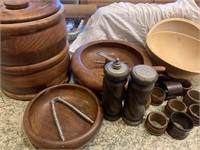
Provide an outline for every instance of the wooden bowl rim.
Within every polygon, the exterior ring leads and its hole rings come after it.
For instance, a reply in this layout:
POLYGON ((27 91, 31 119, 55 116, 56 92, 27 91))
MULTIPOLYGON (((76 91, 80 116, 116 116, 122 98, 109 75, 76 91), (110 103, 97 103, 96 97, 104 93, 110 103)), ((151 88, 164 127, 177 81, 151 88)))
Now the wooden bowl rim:
POLYGON ((67 44, 64 49, 56 55, 54 56, 53 57, 41 62, 33 64, 21 66, 1 66, 2 72, 8 74, 18 74, 22 75, 23 74, 27 74, 34 73, 53 66, 54 65, 58 63, 66 57, 70 60, 68 52, 69 47, 67 44))
POLYGON ((45 18, 39 20, 35 20, 30 22, 26 22, 10 24, 0 24, 1 32, 1 36, 3 37, 16 36, 24 34, 29 34, 33 33, 37 31, 37 32, 51 27, 58 23, 60 20, 65 21, 65 17, 64 12, 65 10, 63 5, 61 5, 59 10, 54 14, 45 18), (35 28, 36 27, 38 28, 35 28))
POLYGON ((168 18, 163 20, 162 20, 158 22, 154 25, 153 26, 149 31, 148 30, 147 36, 151 35, 154 29, 160 25, 165 23, 168 22, 174 22, 175 21, 180 22, 187 23, 194 26, 195 27, 200 30, 200 26, 197 26, 199 25, 194 22, 188 19, 182 18, 168 18))

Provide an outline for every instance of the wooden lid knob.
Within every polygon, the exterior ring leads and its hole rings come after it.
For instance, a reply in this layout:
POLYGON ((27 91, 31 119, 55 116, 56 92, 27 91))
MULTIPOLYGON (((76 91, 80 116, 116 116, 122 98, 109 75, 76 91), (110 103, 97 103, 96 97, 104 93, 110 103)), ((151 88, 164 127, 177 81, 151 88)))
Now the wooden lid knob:
POLYGON ((27 8, 29 4, 29 0, 3 0, 4 3, 7 9, 20 9, 27 8))

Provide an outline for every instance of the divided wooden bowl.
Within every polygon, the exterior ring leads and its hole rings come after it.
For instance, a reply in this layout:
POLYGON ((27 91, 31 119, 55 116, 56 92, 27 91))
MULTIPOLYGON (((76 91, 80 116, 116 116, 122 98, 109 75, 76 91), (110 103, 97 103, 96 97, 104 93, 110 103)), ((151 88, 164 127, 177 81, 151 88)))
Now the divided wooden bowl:
POLYGON ((50 87, 43 91, 38 94, 35 98, 31 100, 26 109, 24 114, 23 123, 25 131, 29 139, 37 148, 46 149, 75 149, 80 147, 84 145, 94 138, 97 133, 100 129, 103 118, 102 108, 98 99, 95 94, 88 89, 82 86, 73 84, 61 84, 63 85, 58 85, 50 87), (92 125, 86 121, 70 108, 62 103, 57 102, 55 106, 57 114, 65 139, 65 141, 61 141, 58 132, 53 116, 52 110, 50 102, 54 97, 61 97, 66 100, 77 108, 93 120, 95 122, 92 125))
POLYGON ((103 70, 104 64, 98 64, 94 62, 97 61, 105 61, 105 59, 97 54, 98 51, 101 51, 110 56, 114 58, 118 58, 122 61, 127 63, 127 64, 130 68, 134 65, 141 64, 152 65, 150 60, 147 55, 143 50, 136 46, 130 43, 126 42, 119 41, 113 40, 98 40, 100 41, 96 41, 88 43, 84 45, 77 49, 72 58, 71 65, 72 71, 75 78, 79 83, 95 91, 96 92, 100 92, 102 91, 103 83, 103 74, 104 76, 103 70))
POLYGON ((146 51, 153 61, 154 65, 160 65, 166 67, 166 70, 170 76, 175 78, 190 79, 199 74, 200 74, 200 27, 191 21, 186 19, 172 18, 174 19, 167 19, 160 22, 153 27, 149 32, 146 39, 147 47, 146 51))

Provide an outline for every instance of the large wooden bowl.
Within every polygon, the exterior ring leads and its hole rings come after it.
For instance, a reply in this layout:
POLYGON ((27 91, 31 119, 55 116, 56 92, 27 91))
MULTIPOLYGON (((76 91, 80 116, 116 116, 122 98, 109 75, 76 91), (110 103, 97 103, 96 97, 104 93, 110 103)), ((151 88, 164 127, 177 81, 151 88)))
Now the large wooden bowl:
POLYGON ((158 31, 160 32, 153 33, 147 36, 146 40, 147 44, 147 48, 146 50, 149 55, 155 63, 166 67, 166 71, 168 72, 170 76, 177 78, 190 79, 199 74, 200 72, 200 39, 198 39, 188 35, 176 32, 162 31, 158 31))
POLYGON ((33 99, 29 103, 24 114, 23 122, 25 131, 27 135, 30 140, 37 148, 46 149, 73 149, 78 148, 84 145, 94 138, 100 128, 102 122, 103 116, 102 109, 99 101, 95 94, 88 89, 79 85, 71 84, 62 84, 64 85, 59 85, 51 87, 41 92, 33 99), (59 96, 66 100, 77 108, 93 120, 95 122, 92 125, 83 119, 69 107, 61 103, 56 103, 56 108, 58 119, 60 123, 63 133, 64 133, 65 141, 61 141, 58 132, 53 116, 50 101, 54 98, 59 96))
POLYGON ((104 64, 97 64, 93 62, 98 60, 102 61, 105 61, 105 59, 96 54, 99 50, 110 56, 116 58, 118 57, 121 61, 123 61, 127 62, 130 69, 133 65, 142 64, 151 65, 151 62, 147 55, 143 50, 136 46, 127 42, 118 41, 112 40, 99 40, 101 41, 96 41, 89 43, 86 44, 77 49, 72 58, 71 66, 73 74, 79 83, 95 91, 96 92, 100 92, 102 91, 103 83, 103 70, 104 64))

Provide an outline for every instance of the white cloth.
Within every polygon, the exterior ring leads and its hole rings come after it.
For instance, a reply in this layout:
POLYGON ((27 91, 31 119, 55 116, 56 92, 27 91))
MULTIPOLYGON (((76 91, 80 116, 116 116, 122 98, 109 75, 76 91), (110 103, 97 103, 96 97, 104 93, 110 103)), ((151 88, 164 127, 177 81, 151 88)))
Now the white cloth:
POLYGON ((186 18, 200 24, 200 9, 193 0, 178 0, 174 3, 162 4, 150 4, 146 3, 146 4, 141 3, 137 4, 127 3, 122 2, 118 3, 114 3, 104 7, 99 8, 90 18, 87 23, 84 31, 78 35, 77 39, 71 44, 69 51, 72 53, 79 47, 84 44, 90 42, 97 40, 120 40, 124 41, 131 42, 143 48, 145 47, 145 39, 147 34, 151 27, 159 21, 168 18, 186 18))

